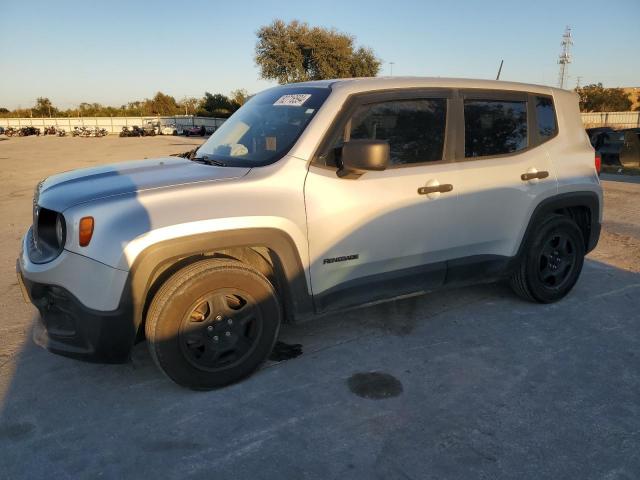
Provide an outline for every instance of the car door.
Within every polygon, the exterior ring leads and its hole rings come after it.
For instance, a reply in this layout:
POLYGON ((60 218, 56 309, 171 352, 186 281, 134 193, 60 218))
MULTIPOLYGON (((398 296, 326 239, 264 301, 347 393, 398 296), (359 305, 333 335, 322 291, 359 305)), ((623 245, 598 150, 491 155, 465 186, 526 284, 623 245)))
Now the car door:
MULTIPOLYGON (((457 182, 459 201, 458 213, 460 238, 465 245, 463 265, 486 263, 489 268, 493 262, 497 262, 496 267, 515 255, 534 208, 541 200, 557 192, 557 180, 552 163, 543 144, 557 138, 557 122, 552 98, 548 96, 530 95, 525 92, 496 92, 462 91, 457 102, 458 116, 456 151, 459 168, 457 182)), ((469 269, 458 270, 451 264, 449 280, 454 280, 457 274, 466 275, 469 269)))
POLYGON ((423 291, 443 283, 447 261, 455 244, 451 237, 451 228, 455 222, 456 188, 456 165, 449 161, 447 129, 450 95, 448 91, 428 92, 412 92, 359 96, 352 100, 323 143, 314 162, 310 166, 305 185, 305 199, 307 214, 311 282, 317 309, 323 310, 368 302, 414 292, 423 291), (339 178, 336 173, 342 143, 358 139, 375 139, 389 141, 391 163, 385 171, 369 171, 355 179, 339 178))

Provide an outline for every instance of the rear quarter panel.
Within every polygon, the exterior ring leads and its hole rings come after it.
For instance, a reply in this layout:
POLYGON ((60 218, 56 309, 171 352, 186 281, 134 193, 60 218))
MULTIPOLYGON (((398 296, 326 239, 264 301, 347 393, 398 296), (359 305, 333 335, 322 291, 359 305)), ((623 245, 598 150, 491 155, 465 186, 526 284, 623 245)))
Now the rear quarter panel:
POLYGON ((552 89, 559 129, 559 135, 544 144, 557 176, 558 184, 558 194, 569 193, 579 191, 595 192, 599 197, 600 209, 598 213, 599 222, 602 222, 602 191, 598 175, 595 169, 595 152, 589 141, 581 119, 578 95, 572 92, 558 89, 552 89))

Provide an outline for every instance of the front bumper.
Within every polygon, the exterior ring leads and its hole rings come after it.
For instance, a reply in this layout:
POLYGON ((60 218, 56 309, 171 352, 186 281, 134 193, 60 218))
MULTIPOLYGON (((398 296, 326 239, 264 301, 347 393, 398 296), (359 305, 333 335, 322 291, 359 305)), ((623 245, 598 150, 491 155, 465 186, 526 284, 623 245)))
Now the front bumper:
POLYGON ((106 312, 93 310, 85 306, 65 288, 33 282, 24 277, 18 261, 16 268, 18 276, 24 287, 24 291, 33 305, 38 309, 40 316, 34 328, 33 334, 34 342, 55 353, 94 362, 109 363, 119 363, 128 361, 135 337, 131 304, 125 298, 118 309, 106 312))
POLYGON ((133 312, 127 272, 112 268, 83 256, 64 251, 58 258, 46 264, 35 264, 30 261, 27 251, 26 241, 15 268, 25 297, 39 310, 40 318, 34 328, 33 336, 36 343, 56 353, 95 362, 116 363, 127 361, 136 336, 133 318, 133 312))

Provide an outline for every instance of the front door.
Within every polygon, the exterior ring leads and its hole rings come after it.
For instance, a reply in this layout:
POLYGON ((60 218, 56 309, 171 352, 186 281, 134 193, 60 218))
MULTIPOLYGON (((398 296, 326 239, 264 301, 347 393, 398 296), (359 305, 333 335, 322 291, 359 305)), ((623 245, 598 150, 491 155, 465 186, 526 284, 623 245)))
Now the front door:
POLYGON ((305 185, 311 281, 317 308, 323 310, 390 298, 399 295, 427 290, 443 283, 447 260, 455 249, 456 241, 450 234, 454 225, 457 196, 455 164, 447 160, 446 130, 449 99, 446 93, 432 94, 413 92, 405 96, 398 94, 359 97, 351 106, 337 127, 320 159, 310 166, 305 185), (378 139, 389 141, 391 157, 390 166, 384 171, 370 171, 355 179, 339 178, 336 174, 341 145, 352 139, 378 139))

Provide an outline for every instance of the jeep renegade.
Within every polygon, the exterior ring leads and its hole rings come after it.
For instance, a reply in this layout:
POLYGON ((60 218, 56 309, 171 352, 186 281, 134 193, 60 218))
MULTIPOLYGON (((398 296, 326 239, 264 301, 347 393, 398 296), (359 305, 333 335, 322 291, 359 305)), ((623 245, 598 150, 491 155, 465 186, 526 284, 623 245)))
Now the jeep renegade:
POLYGON ((602 194, 592 149, 581 122, 575 93, 542 86, 494 81, 394 77, 321 81, 275 87, 254 96, 221 126, 189 159, 170 157, 78 170, 52 176, 37 184, 33 204, 33 223, 24 238, 16 269, 25 293, 41 314, 33 338, 53 352, 95 361, 125 362, 136 340, 146 338, 153 360, 176 383, 195 389, 211 389, 232 383, 252 373, 271 353, 282 321, 291 322, 329 311, 430 291, 442 286, 508 279, 516 293, 527 300, 545 303, 562 299, 577 282, 585 255, 598 244, 602 213, 602 194))

